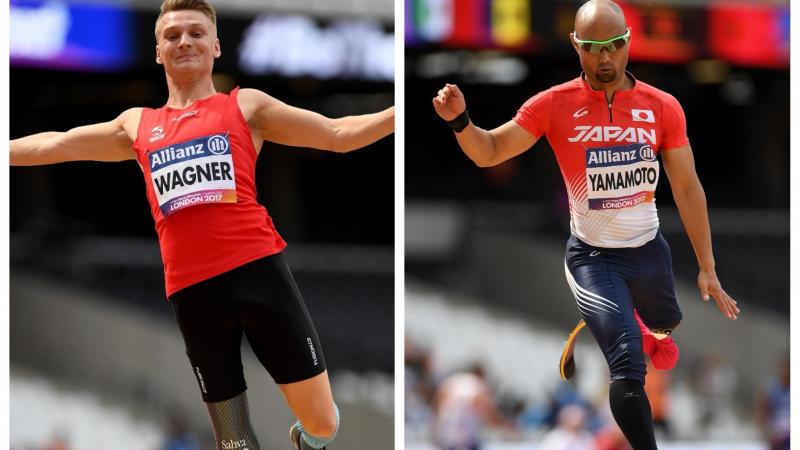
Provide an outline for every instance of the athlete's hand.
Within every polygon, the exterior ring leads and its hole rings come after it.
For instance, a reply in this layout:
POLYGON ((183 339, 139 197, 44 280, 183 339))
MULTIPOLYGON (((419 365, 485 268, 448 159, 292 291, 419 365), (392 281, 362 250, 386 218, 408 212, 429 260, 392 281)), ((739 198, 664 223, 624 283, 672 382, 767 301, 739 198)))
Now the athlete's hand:
POLYGON ((458 116, 466 110, 466 106, 464 97, 458 86, 451 84, 446 84, 443 88, 439 90, 437 96, 432 100, 435 111, 443 120, 448 121, 454 120, 458 116))
POLYGON ((707 301, 711 298, 713 298, 722 314, 731 320, 736 320, 740 311, 735 300, 728 295, 722 288, 714 270, 709 271, 700 271, 698 278, 698 286, 703 300, 707 301))

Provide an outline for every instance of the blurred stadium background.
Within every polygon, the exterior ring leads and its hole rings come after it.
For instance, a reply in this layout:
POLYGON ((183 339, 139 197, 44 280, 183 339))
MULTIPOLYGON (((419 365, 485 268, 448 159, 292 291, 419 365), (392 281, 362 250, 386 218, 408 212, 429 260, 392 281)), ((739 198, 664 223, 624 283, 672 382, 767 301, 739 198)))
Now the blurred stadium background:
MULTIPOLYGON (((446 82, 457 83, 464 92, 470 115, 477 125, 489 130, 509 120, 531 95, 578 76, 581 67, 568 39, 580 1, 552 0, 405 0, 406 185, 405 412, 407 449, 443 448, 459 440, 482 442, 484 449, 561 450, 552 436, 570 437, 575 449, 622 449, 607 404, 608 373, 600 352, 588 332, 580 337, 577 349, 578 376, 574 383, 561 382, 557 372, 562 344, 579 317, 563 273, 564 244, 569 232, 566 194, 557 164, 545 139, 523 155, 494 168, 478 169, 459 149, 451 131, 434 113, 430 100, 446 82), (449 397, 480 403, 478 398, 491 398, 480 414, 474 407, 434 407, 449 397)), ((708 2, 692 0, 627 1, 622 5, 632 31, 629 70, 639 79, 674 94, 684 106, 697 169, 707 194, 718 274, 726 290, 738 300, 743 312, 736 323, 725 320, 713 304, 703 304, 696 289, 697 263, 674 206, 666 176, 657 193, 662 229, 672 248, 684 320, 675 336, 683 356, 672 372, 649 371, 647 383, 662 449, 788 449, 789 237, 789 1, 708 2)))
MULTIPOLYGON (((118 164, 76 163, 48 167, 14 168, 10 171, 11 351, 10 444, 11 449, 212 449, 213 442, 208 419, 169 306, 165 300, 161 260, 138 166, 132 161, 118 164), (182 435, 200 446, 177 443, 182 435)), ((391 448, 393 440, 393 141, 391 136, 366 150, 344 155, 265 144, 257 174, 259 195, 289 245, 286 252, 322 340, 344 426, 336 445, 354 449, 391 448)), ((160 0, 10 1, 10 136, 14 138, 46 130, 64 131, 75 126, 106 121, 133 106, 161 107, 168 98, 163 69, 155 63, 153 33, 160 0)), ((326 2, 299 0, 261 3, 242 0, 211 0, 218 12, 222 56, 215 64, 215 86, 225 93, 237 85, 261 89, 288 103, 335 117, 376 111, 393 104, 394 49, 392 0, 326 2)), ((244 345, 245 367, 253 419, 264 449, 288 449, 287 430, 293 420, 271 379, 244 345)))

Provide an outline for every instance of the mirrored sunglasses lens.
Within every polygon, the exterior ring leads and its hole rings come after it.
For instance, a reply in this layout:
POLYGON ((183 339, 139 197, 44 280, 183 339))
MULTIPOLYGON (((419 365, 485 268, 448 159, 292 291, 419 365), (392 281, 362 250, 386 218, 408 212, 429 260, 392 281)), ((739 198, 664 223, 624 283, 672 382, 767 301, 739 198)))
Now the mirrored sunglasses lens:
POLYGON ((603 44, 598 44, 594 43, 596 44, 591 44, 591 49, 590 47, 589 53, 593 54, 597 54, 601 53, 602 50, 605 49, 612 53, 616 51, 616 50, 611 43, 603 44))

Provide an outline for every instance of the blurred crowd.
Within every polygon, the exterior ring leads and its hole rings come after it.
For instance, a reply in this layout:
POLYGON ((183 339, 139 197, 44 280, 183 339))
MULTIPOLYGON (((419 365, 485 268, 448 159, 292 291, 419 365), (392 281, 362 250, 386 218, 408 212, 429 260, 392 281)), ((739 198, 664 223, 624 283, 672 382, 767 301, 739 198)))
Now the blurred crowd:
MULTIPOLYGON (((201 450, 198 437, 195 433, 188 429, 184 418, 180 414, 174 413, 166 418, 164 426, 164 435, 163 440, 156 450, 201 450)), ((70 442, 68 430, 56 430, 43 446, 37 446, 27 447, 23 450, 74 450, 77 448, 70 442)), ((118 448, 125 448, 124 444, 118 448)))
MULTIPOLYGON (((477 362, 463 369, 441 373, 435 368, 434 356, 429 350, 407 338, 405 346, 405 392, 406 440, 427 440, 441 450, 479 450, 487 441, 523 441, 529 439, 538 442, 540 450, 627 450, 631 448, 612 418, 606 391, 585 396, 576 387, 580 371, 572 380, 560 382, 544 402, 530 404, 508 393, 499 394, 493 389, 492 376, 477 362)), ((758 400, 748 417, 738 417, 733 399, 737 388, 737 374, 721 355, 707 354, 695 362, 683 362, 689 366, 685 377, 676 383, 672 371, 657 371, 649 360, 645 386, 651 405, 654 424, 659 440, 693 439, 700 440, 715 439, 719 434, 714 432, 744 421, 756 425, 770 450, 789 450, 789 360, 782 361, 776 369, 774 378, 766 381, 761 390, 754 394, 758 400), (690 415, 672 405, 676 389, 685 389, 694 400, 690 415), (675 422, 694 421, 692 435, 676 430, 675 422)))

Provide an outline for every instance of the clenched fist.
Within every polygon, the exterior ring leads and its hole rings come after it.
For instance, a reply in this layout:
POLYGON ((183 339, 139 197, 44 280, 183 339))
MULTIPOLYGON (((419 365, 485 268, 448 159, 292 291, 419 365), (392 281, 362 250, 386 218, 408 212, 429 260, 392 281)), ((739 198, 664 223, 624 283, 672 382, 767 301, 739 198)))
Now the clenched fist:
POLYGON ((443 88, 439 90, 437 96, 432 100, 435 111, 443 120, 448 121, 454 120, 458 116, 466 110, 466 106, 464 97, 458 86, 451 84, 446 84, 443 88))

